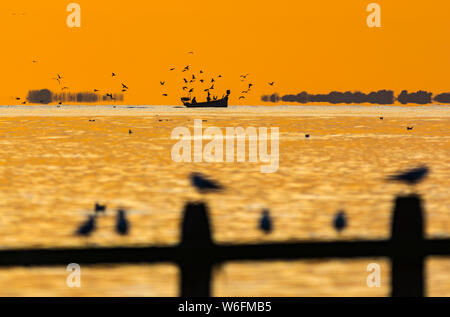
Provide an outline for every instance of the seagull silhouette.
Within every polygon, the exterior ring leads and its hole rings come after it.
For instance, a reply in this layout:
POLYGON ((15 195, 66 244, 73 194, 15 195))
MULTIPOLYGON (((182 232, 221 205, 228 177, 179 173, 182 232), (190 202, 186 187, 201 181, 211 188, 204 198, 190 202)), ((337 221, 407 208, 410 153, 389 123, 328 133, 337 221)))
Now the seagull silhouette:
POLYGON ((341 210, 335 215, 333 223, 335 230, 339 233, 346 227, 347 223, 346 216, 344 211, 341 210))
POLYGON ((413 130, 414 127, 407 127, 407 130, 413 130))
POLYGON ((116 75, 113 71, 112 76, 113 77, 117 76, 116 75))
POLYGON ((160 81, 160 84, 163 85, 165 84, 165 81, 160 81))
POLYGON ((125 89, 129 89, 125 84, 121 83, 122 87, 125 89))
MULTIPOLYGON (((96 214, 103 213, 106 211, 106 205, 101 205, 97 202, 96 202, 94 207, 94 211, 96 214)), ((93 121, 95 121, 94 119, 93 121)))
POLYGON ((95 216, 91 215, 89 215, 88 220, 81 224, 79 228, 77 229, 76 234, 82 236, 87 236, 91 234, 95 229, 96 225, 96 220, 95 216))
POLYGON ((129 230, 129 223, 127 219, 126 218, 126 214, 124 210, 120 209, 117 211, 116 226, 116 232, 119 234, 124 235, 128 234, 129 230))
POLYGON ((272 86, 274 85, 274 82, 269 82, 268 84, 272 86))
POLYGON ((222 185, 221 185, 215 181, 210 179, 203 175, 199 173, 193 172, 195 173, 191 173, 190 177, 191 183, 198 191, 203 193, 212 192, 218 191, 223 189, 222 185))
POLYGON ((265 234, 269 234, 272 230, 273 229, 272 222, 270 215, 270 213, 268 209, 264 209, 262 213, 262 215, 259 222, 259 227, 265 234))
POLYGON ((389 176, 387 180, 394 181, 403 182, 409 185, 414 185, 420 182, 421 181, 426 177, 429 172, 429 168, 426 166, 419 166, 419 167, 407 170, 394 175, 389 176))

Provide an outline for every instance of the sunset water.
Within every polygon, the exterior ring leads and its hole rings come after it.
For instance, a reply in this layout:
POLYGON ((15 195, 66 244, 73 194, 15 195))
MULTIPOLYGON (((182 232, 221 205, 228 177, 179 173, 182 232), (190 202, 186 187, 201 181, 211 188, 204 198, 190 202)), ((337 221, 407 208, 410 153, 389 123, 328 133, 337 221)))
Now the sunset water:
MULTIPOLYGON (((204 201, 209 205, 215 243, 260 243, 273 241, 368 240, 389 238, 394 197, 399 194, 418 192, 425 202, 426 234, 428 238, 450 238, 450 133, 450 113, 445 106, 408 107, 328 106, 311 106, 231 107, 227 109, 184 109, 172 106, 0 106, 0 169, 3 176, 0 180, 0 244, 2 248, 32 248, 156 245, 173 245, 179 241, 181 216, 184 204, 189 201, 204 201), (201 119, 203 128, 216 127, 224 131, 228 127, 279 127, 279 167, 275 173, 260 173, 261 162, 173 162, 171 151, 177 140, 171 139, 173 129, 184 126, 194 133, 194 119, 201 119), (397 171, 426 164, 430 169, 429 177, 413 188, 402 184, 387 182, 386 177, 397 171), (87 238, 74 235, 76 229, 92 211, 95 201, 107 205, 106 215, 98 216, 98 230, 87 238), (195 171, 207 175, 226 187, 222 193, 200 194, 190 185, 189 174, 195 171), (118 236, 114 230, 116 208, 125 208, 131 225, 129 236, 118 236), (258 219, 263 208, 270 209, 275 229, 267 235, 258 230, 258 219), (333 216, 342 208, 348 217, 348 227, 340 235, 332 228, 333 216)), ((231 262, 214 269, 213 295, 228 296, 390 296, 390 263, 388 258, 362 259, 351 260, 314 260, 283 262, 231 262), (381 288, 368 288, 366 265, 373 262, 381 264, 381 288)), ((0 279, 10 287, 0 290, 0 296, 42 295, 51 296, 178 296, 178 270, 173 264, 86 266, 86 283, 80 290, 66 287, 67 272, 64 267, 0 269, 0 279)), ((450 296, 450 258, 434 258, 426 260, 427 295, 450 296)))

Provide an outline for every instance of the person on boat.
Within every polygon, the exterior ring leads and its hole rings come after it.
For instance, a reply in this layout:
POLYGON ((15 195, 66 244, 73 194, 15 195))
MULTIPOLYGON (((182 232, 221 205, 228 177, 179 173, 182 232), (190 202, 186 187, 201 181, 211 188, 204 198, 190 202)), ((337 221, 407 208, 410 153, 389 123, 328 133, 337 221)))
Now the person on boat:
POLYGON ((208 90, 207 102, 210 102, 211 100, 210 93, 208 90))
POLYGON ((197 103, 196 98, 195 96, 192 100, 192 104, 196 104, 197 103))

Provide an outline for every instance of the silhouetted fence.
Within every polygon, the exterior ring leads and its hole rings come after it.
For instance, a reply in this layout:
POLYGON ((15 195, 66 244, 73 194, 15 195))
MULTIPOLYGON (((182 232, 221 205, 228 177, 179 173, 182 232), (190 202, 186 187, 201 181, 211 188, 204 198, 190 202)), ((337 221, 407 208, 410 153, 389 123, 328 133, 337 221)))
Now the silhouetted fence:
POLYGON ((388 257, 392 260, 392 296, 424 296, 424 260, 427 255, 450 255, 450 239, 425 239, 422 204, 420 196, 414 195, 396 198, 392 224, 392 236, 389 240, 340 242, 306 242, 284 243, 244 244, 231 245, 227 244, 217 244, 213 242, 207 207, 204 203, 188 203, 185 207, 182 224, 181 241, 178 245, 163 247, 107 247, 91 248, 7 250, 0 251, 0 266, 42 266, 65 265, 70 263, 87 264, 105 264, 170 262, 178 265, 181 273, 180 284, 180 296, 211 296, 211 282, 213 266, 227 261, 256 260, 286 260, 336 258, 388 257))

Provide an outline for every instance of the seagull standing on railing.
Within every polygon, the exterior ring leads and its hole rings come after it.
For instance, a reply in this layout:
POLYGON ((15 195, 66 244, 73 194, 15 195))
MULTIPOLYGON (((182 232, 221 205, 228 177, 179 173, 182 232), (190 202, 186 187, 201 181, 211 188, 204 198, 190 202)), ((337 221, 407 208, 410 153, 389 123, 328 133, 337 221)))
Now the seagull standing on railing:
POLYGON ((89 215, 88 220, 86 221, 77 229, 76 234, 82 236, 87 236, 91 234, 95 229, 96 225, 96 219, 94 215, 89 215))
POLYGON ((117 214, 116 227, 116 232, 122 235, 124 235, 128 234, 129 230, 129 224, 127 219, 126 218, 126 214, 124 210, 120 209, 119 209, 117 214))
POLYGON ((213 180, 209 179, 205 176, 199 173, 193 173, 190 175, 191 183, 197 190, 203 193, 218 191, 222 189, 223 189, 222 185, 213 180))
POLYGON ((429 168, 426 166, 421 166, 416 168, 405 171, 388 177, 388 180, 392 181, 396 181, 403 182, 409 185, 414 185, 418 183, 424 179, 427 175, 429 172, 429 168))
POLYGON ((346 217, 345 212, 341 210, 336 214, 334 218, 334 222, 333 222, 335 230, 339 233, 343 230, 344 230, 347 224, 347 220, 346 217))
POLYGON ((259 227, 265 234, 269 234, 272 230, 273 229, 272 222, 269 211, 268 209, 264 209, 262 213, 262 215, 259 222, 259 227))

